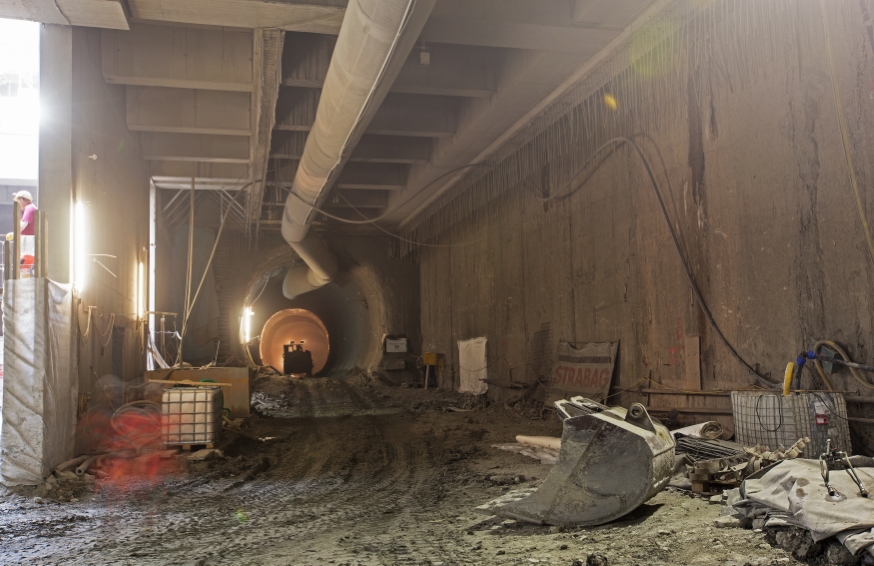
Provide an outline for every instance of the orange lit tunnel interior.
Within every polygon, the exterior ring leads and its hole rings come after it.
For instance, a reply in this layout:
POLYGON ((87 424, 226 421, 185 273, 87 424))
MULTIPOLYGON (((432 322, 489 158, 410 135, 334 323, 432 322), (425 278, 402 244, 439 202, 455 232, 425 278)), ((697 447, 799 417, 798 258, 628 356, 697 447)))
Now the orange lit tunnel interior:
POLYGON ((283 371, 283 346, 292 342, 306 341, 302 349, 311 351, 313 360, 313 374, 315 375, 324 368, 330 352, 329 337, 326 327, 317 316, 308 310, 295 308, 282 310, 271 316, 265 324, 261 333, 260 348, 260 354, 263 364, 272 366, 279 371, 283 371))

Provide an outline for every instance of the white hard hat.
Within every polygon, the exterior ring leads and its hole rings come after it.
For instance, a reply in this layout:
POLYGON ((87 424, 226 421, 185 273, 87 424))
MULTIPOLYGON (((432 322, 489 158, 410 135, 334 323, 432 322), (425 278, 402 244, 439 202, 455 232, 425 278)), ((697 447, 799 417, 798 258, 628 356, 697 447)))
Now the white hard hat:
POLYGON ((21 198, 25 199, 31 202, 34 200, 30 192, 26 190, 22 190, 17 192, 13 195, 13 200, 15 200, 21 198))

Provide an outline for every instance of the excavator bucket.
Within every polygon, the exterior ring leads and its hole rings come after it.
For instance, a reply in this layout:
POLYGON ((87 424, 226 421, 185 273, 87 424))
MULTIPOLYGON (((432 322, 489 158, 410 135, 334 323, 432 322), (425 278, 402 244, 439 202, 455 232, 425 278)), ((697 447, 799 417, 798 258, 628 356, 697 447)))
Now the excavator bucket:
POLYGON ((566 526, 594 526, 614 520, 632 511, 666 487, 672 475, 674 459, 674 439, 662 424, 651 419, 643 405, 634 404, 627 410, 620 407, 608 407, 581 396, 558 401, 554 404, 563 423, 563 430, 559 459, 540 488, 510 492, 498 499, 477 508, 480 512, 533 523, 566 526))

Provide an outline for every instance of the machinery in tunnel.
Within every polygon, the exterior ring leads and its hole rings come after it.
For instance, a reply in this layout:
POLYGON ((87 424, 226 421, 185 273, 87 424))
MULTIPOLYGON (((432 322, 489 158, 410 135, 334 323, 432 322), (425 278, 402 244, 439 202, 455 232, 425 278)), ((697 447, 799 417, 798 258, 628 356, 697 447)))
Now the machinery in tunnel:
POLYGON ((305 265, 295 252, 286 246, 265 249, 252 263, 251 275, 243 286, 243 294, 239 300, 239 356, 254 365, 271 366, 282 373, 307 373, 285 371, 283 356, 286 345, 292 356, 298 344, 312 355, 313 376, 342 376, 356 368, 365 369, 381 365, 384 336, 401 332, 410 333, 415 323, 406 319, 411 311, 395 286, 415 289, 416 279, 407 280, 408 265, 384 260, 384 245, 378 240, 368 241, 362 238, 353 247, 353 253, 340 253, 338 257, 340 268, 335 279, 324 286, 289 299, 283 292, 283 283, 289 268, 305 265), (386 273, 392 273, 392 281, 388 286, 383 278, 386 273))
POLYGON ((262 365, 268 365, 287 374, 297 374, 316 375, 325 367, 330 351, 330 339, 327 329, 320 318, 308 310, 299 308, 291 308, 276 312, 267 321, 260 332, 259 353, 262 365))

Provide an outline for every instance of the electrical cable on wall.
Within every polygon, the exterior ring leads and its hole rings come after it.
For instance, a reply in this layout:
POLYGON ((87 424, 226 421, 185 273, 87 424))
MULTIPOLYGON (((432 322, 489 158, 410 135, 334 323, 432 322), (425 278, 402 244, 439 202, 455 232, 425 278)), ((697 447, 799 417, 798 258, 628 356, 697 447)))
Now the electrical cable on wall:
MULTIPOLYGON (((569 197, 578 191, 582 185, 565 195, 564 192, 581 173, 605 150, 619 145, 626 144, 632 148, 644 167, 654 190, 673 243, 693 292, 700 307, 712 328, 731 353, 748 371, 754 375, 758 383, 767 388, 776 388, 780 385, 771 381, 767 377, 762 375, 745 360, 726 337, 712 315, 692 273, 691 269, 683 253, 677 233, 671 221, 657 181, 649 163, 639 146, 629 137, 614 137, 603 144, 590 155, 580 168, 562 188, 555 194, 545 197, 534 196, 539 200, 546 202, 560 198, 565 198, 569 197)), ((391 236, 404 241, 424 246, 435 246, 437 245, 411 241, 394 234, 374 223, 379 219, 359 221, 351 221, 330 215, 308 203, 296 193, 290 192, 316 211, 342 222, 352 224, 361 224, 366 223, 373 224, 391 236)), ((454 247, 458 245, 444 245, 448 247, 454 247)), ((360 214, 364 214, 353 207, 360 214)))
POLYGON ((822 22, 825 39, 826 52, 828 61, 837 118, 841 136, 847 170, 859 218, 862 226, 870 256, 874 263, 874 240, 866 216, 860 193, 853 163, 851 146, 847 130, 841 96, 837 78, 831 44, 831 36, 829 27, 828 12, 826 5, 826 0, 819 0, 822 14, 822 22))

